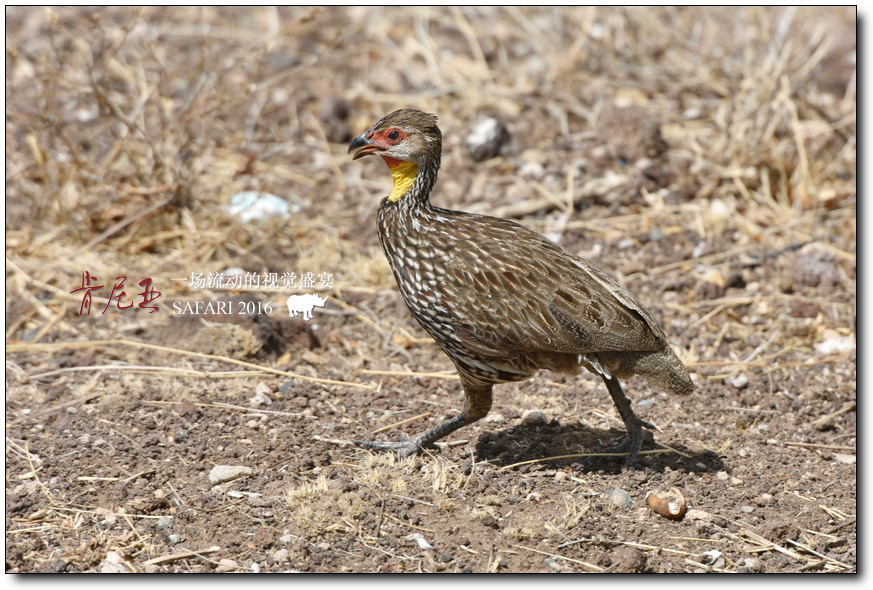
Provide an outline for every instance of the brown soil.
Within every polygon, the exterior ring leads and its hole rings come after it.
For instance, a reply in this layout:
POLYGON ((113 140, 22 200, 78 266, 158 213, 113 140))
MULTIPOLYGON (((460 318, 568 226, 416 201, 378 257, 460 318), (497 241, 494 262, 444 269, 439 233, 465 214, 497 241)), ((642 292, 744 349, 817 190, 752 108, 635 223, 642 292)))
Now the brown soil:
POLYGON ((66 9, 7 9, 6 376, 6 572, 282 572, 854 572, 856 568, 856 214, 854 69, 843 58, 855 48, 855 13, 846 9, 369 9, 66 9), (401 105, 438 113, 446 140, 435 204, 516 218, 611 272, 657 315, 696 383, 692 396, 673 398, 635 379, 625 385, 639 415, 660 428, 634 468, 622 468, 619 457, 586 464, 583 457, 621 439, 623 427, 599 378, 542 373, 528 382, 498 386, 491 415, 453 435, 429 454, 400 461, 346 444, 417 434, 459 411, 463 398, 450 362, 407 312, 377 242, 374 209, 391 181, 384 167, 372 159, 353 163, 344 154, 349 138, 401 105), (197 288, 178 279, 237 268, 256 273, 330 273, 332 285, 290 289, 197 288), (232 196, 246 190, 280 195, 289 205, 289 216, 243 222, 226 211, 232 196), (464 142, 481 114, 500 119, 509 141, 477 153, 499 156, 475 163, 464 142), (161 311, 104 309, 118 275, 128 275, 125 302, 138 302, 139 280, 152 278, 161 311), (287 295, 318 292, 329 299, 310 321, 287 317, 287 295), (646 494, 681 492, 689 509, 681 519, 664 518, 647 506, 646 494), (100 279, 90 316, 79 316, 83 271, 100 279), (174 306, 227 302, 233 314, 174 314, 174 306), (249 468, 237 479, 213 484, 209 474, 219 465, 249 468))

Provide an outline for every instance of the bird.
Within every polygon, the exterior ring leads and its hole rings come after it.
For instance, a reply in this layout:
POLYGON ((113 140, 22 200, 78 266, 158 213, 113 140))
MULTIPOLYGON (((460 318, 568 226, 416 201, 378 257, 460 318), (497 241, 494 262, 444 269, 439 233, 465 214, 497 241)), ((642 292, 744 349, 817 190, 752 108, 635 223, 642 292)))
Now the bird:
POLYGON ((542 369, 573 375, 586 369, 602 378, 624 424, 627 436, 617 445, 602 450, 599 456, 626 455, 625 466, 633 465, 642 446, 645 429, 658 429, 636 415, 618 380, 638 374, 651 385, 681 396, 692 393, 694 386, 685 367, 668 343, 665 333, 651 313, 616 280, 586 260, 523 225, 506 219, 433 206, 429 199, 441 165, 442 139, 437 116, 411 108, 393 111, 351 141, 348 150, 354 161, 367 156, 381 156, 393 178, 393 189, 378 207, 378 237, 401 293, 412 315, 454 363, 465 395, 461 412, 420 435, 395 442, 354 441, 357 446, 373 451, 389 451, 403 458, 420 452, 447 435, 484 417, 492 407, 492 388, 496 384, 526 380, 542 369))

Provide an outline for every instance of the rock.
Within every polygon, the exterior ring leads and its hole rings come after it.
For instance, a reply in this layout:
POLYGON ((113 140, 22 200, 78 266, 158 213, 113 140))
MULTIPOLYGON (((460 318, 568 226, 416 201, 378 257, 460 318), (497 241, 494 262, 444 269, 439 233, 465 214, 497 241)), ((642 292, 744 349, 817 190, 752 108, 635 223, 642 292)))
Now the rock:
POLYGON ((711 522, 713 519, 713 515, 709 512, 697 509, 689 509, 684 516, 688 519, 696 520, 706 522, 711 522))
POLYGON ((419 548, 426 551, 428 550, 432 550, 433 548, 423 536, 419 533, 412 533, 405 538, 408 540, 414 540, 418 544, 419 548))
POLYGON ((736 389, 743 389, 747 387, 749 383, 749 380, 747 376, 743 374, 741 374, 732 379, 730 383, 736 389))
POLYGON ((725 561, 723 557, 721 552, 715 549, 704 552, 702 555, 706 564, 716 568, 721 568, 725 565, 725 561))
POLYGON ((499 155, 503 146, 510 140, 510 135, 505 125, 498 119, 491 117, 482 117, 477 121, 466 140, 468 150, 474 161, 481 162, 495 157, 499 155))
POLYGON ((231 481, 240 477, 253 474, 253 471, 250 467, 244 466, 215 465, 210 472, 208 476, 211 484, 215 485, 231 481))
POLYGON ((830 415, 828 416, 824 416, 812 422, 812 424, 815 429, 822 432, 834 429, 835 427, 834 417, 830 415))
POLYGON ((519 170, 519 175, 525 178, 540 179, 545 175, 545 169, 543 165, 537 162, 525 162, 519 170))
POLYGON ((646 555, 638 549, 631 547, 623 547, 614 552, 615 559, 613 572, 618 573, 639 573, 645 570, 647 559, 646 555))
POLYGON ((548 423, 548 418, 544 412, 537 410, 528 410, 523 413, 521 420, 522 424, 530 426, 539 425, 544 425, 548 423))
POLYGON ((105 558, 100 564, 99 569, 100 573, 130 573, 131 571, 125 563, 120 554, 114 551, 108 551, 105 558))
POLYGON ((273 392, 263 383, 259 383, 255 390, 255 395, 248 402, 253 406, 268 406, 272 404, 272 400, 268 395, 273 392))
POLYGON ((486 423, 490 423, 499 424, 505 423, 506 420, 503 414, 497 413, 489 413, 482 421, 486 423))
POLYGON ((228 558, 220 559, 216 568, 216 573, 227 573, 239 569, 239 565, 234 561, 228 558))
POLYGON ((563 571, 558 563, 558 559, 553 557, 549 557, 545 559, 543 563, 554 571, 559 573, 563 571))
POLYGON ((156 528, 161 529, 167 528, 171 526, 173 522, 173 517, 164 515, 159 518, 156 523, 156 528))
POLYGON ((834 337, 812 345, 819 354, 827 355, 848 352, 856 349, 856 341, 854 337, 844 336, 842 337, 834 337))
POLYGON ((838 462, 846 464, 856 464, 856 455, 850 455, 844 454, 834 453, 834 459, 838 462))
POLYGON ((620 488, 616 488, 610 493, 609 498, 612 504, 619 507, 627 509, 632 508, 634 503, 629 494, 620 488))

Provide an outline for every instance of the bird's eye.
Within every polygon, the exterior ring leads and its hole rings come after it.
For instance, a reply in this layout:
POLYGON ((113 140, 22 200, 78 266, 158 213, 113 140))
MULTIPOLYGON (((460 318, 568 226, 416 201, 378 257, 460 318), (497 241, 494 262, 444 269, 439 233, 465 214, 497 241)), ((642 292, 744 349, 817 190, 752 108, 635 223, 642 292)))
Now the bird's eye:
POLYGON ((387 135, 387 138, 390 140, 395 141, 399 139, 400 135, 399 131, 395 130, 391 130, 387 135))

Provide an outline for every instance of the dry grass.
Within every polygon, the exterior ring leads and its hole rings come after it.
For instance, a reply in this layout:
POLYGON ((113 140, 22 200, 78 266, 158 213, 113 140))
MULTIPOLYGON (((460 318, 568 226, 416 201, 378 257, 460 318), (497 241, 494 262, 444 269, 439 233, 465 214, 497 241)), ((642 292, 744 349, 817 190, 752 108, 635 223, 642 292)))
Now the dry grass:
MULTIPOLYGON (((846 53, 854 50, 855 13, 849 8, 299 8, 133 8, 15 8, 6 10, 6 380, 25 399, 40 396, 34 380, 87 374, 74 404, 84 403, 103 374, 150 374, 175 384, 220 377, 294 377, 332 392, 374 392, 415 381, 453 388, 455 376, 427 371, 433 348, 405 318, 372 226, 377 195, 389 182, 378 166, 349 165, 347 141, 391 109, 408 106, 438 113, 446 141, 438 204, 511 216, 584 250, 605 242, 615 252, 643 251, 639 236, 687 236, 695 251, 658 251, 653 266, 623 253, 617 274, 637 289, 668 276, 681 287, 642 296, 657 303, 679 354, 701 382, 720 383, 750 370, 765 379, 813 365, 842 370, 846 354, 815 358, 812 346, 827 335, 854 336, 856 231, 856 109, 854 73, 835 90, 846 53), (171 303, 215 299, 239 290, 193 289, 181 279, 194 272, 219 273, 236 266, 251 272, 325 272, 335 277, 329 293, 337 327, 324 342, 325 354, 246 362, 261 344, 252 343, 236 358, 131 341, 130 335, 168 325, 171 303), (622 168, 606 157, 596 131, 599 117, 615 106, 640 106, 659 126, 669 148, 658 165, 668 180, 652 184, 634 161, 622 168), (751 279, 742 293, 726 294, 731 278, 768 259, 789 276, 793 249, 811 243, 845 286, 834 294, 751 279), (501 159, 472 164, 463 142, 471 125, 484 112, 506 121, 514 138, 501 159), (110 311, 99 316, 116 275, 129 275, 128 286, 150 276, 161 293, 162 314, 110 311), (277 194, 289 203, 289 216, 244 223, 227 211, 232 196, 245 190, 277 194), (94 297, 91 322, 78 317, 81 296, 70 294, 87 270, 108 287, 94 297), (112 360, 48 371, 41 366, 72 347, 112 360), (789 310, 807 305, 818 312, 795 318, 789 310), (531 161, 543 166, 540 176, 523 172, 531 161)), ((370 456, 362 464, 333 466, 383 501, 376 529, 361 529, 369 508, 359 491, 342 491, 324 473, 307 475, 285 495, 291 521, 311 535, 349 534, 376 553, 389 551, 375 542, 384 531, 433 532, 385 509, 385 500, 411 494, 448 519, 494 519, 494 505, 468 496, 470 484, 488 467, 428 456, 400 461, 370 456)), ((45 486, 31 450, 11 441, 6 456, 55 512, 15 524, 6 536, 30 533, 99 537, 98 547, 111 546, 93 513, 63 513, 64 501, 45 486)), ((544 523, 520 518, 501 534, 519 542, 511 555, 546 554, 585 572, 605 569, 586 561, 531 547, 542 538, 564 539, 602 500, 564 495, 544 523)), ((737 552, 783 552, 795 571, 852 569, 802 544, 789 549, 720 522, 713 525, 737 552)), ((111 540, 134 570, 213 552, 179 552, 159 558, 128 510, 128 535, 111 540)), ((412 432, 447 409, 443 404, 432 413, 376 414, 371 424, 412 432)), ((516 399, 517 407, 544 406, 562 420, 580 414, 558 392, 516 399)), ((689 570, 737 571, 738 562, 719 568, 699 562, 699 554, 673 548, 689 570)), ((504 567, 500 551, 447 548, 455 555, 477 554, 492 572, 504 567)), ((291 290, 258 291, 279 307, 291 290)), ((405 557, 412 568, 436 570, 446 565, 405 557)), ((672 550, 639 541, 642 552, 672 550)))

